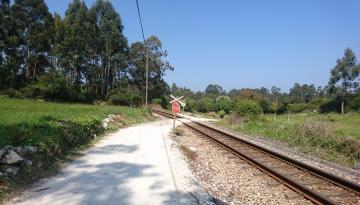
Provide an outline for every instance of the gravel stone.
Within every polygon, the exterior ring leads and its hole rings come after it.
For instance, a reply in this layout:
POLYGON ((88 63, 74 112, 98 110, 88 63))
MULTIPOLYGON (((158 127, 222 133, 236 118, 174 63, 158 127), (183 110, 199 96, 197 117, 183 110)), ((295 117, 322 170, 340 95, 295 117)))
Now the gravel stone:
POLYGON ((244 161, 231 153, 225 150, 208 139, 189 129, 185 129, 185 137, 180 137, 176 138, 177 144, 180 147, 187 147, 188 149, 180 149, 185 157, 189 153, 184 153, 192 147, 195 148, 196 158, 187 158, 188 165, 192 171, 193 175, 206 190, 213 196, 226 203, 235 204, 265 204, 269 205, 274 204, 312 204, 311 202, 301 197, 288 199, 285 193, 290 193, 293 191, 281 184, 269 186, 269 184, 273 184, 277 183, 274 179, 248 164, 244 161))

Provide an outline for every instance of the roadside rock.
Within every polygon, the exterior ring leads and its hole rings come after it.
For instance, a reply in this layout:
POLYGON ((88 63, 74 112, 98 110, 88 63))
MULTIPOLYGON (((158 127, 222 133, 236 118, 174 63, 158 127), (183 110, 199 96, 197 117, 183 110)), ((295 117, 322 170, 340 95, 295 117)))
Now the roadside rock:
POLYGON ((33 146, 24 146, 23 148, 26 154, 27 153, 31 153, 32 154, 37 153, 37 148, 33 146))
POLYGON ((103 122, 103 126, 102 124, 103 128, 108 129, 108 123, 107 122, 103 122))
POLYGON ((33 162, 31 160, 25 159, 24 158, 23 164, 28 167, 29 167, 33 165, 33 162))
POLYGON ((14 150, 17 154, 22 155, 26 154, 25 153, 25 150, 21 147, 15 147, 14 150))
POLYGON ((14 148, 14 147, 10 145, 7 145, 2 148, 7 151, 15 149, 14 148))
POLYGON ((2 158, 1 163, 6 164, 13 164, 23 161, 23 158, 13 150, 11 150, 2 158))
POLYGON ((5 173, 0 172, 0 177, 6 177, 8 175, 5 173))
POLYGON ((15 175, 19 172, 20 168, 15 166, 6 166, 5 165, 4 170, 7 174, 10 174, 15 175))

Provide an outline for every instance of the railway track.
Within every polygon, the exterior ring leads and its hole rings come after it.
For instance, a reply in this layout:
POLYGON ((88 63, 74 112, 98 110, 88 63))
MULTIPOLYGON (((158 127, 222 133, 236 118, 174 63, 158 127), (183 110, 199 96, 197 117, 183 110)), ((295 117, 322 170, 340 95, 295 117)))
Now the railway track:
MULTIPOLYGON (((297 193, 316 204, 360 204, 360 185, 322 170, 313 167, 293 159, 239 138, 234 135, 225 132, 195 121, 189 120, 186 122, 179 117, 181 122, 186 126, 198 132, 244 160, 248 163, 275 179, 279 184, 283 184, 297 193)), ((153 110, 153 112, 167 117, 172 118, 172 114, 159 110, 153 110)))

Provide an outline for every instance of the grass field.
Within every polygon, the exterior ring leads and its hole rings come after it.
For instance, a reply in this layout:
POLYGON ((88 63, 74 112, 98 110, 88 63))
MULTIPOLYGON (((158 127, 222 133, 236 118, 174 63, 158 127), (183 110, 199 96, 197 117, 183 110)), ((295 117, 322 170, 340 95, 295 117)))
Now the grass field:
MULTIPOLYGON (((151 118, 147 110, 140 108, 134 108, 118 106, 100 105, 71 104, 61 103, 55 103, 40 101, 17 99, 13 99, 4 97, 0 97, 0 136, 2 136, 0 140, 0 147, 12 143, 7 136, 20 135, 27 134, 31 135, 31 133, 27 133, 32 127, 45 124, 50 121, 88 122, 93 121, 98 122, 105 118, 109 114, 120 114, 123 118, 123 125, 138 123, 142 122, 151 118)), ((23 138, 22 136, 13 136, 23 138)))
POLYGON ((321 158, 330 161, 347 166, 352 167, 359 162, 360 152, 360 114, 353 113, 344 115, 334 114, 301 113, 290 115, 288 120, 288 115, 278 115, 274 120, 274 115, 266 115, 260 120, 235 123, 227 116, 218 122, 218 125, 226 127, 238 132, 246 134, 266 137, 286 143, 291 147, 295 147, 301 151, 321 158))
POLYGON ((17 99, 13 99, 5 97, 0 97, 0 124, 5 125, 16 123, 35 123, 45 118, 62 119, 101 119, 105 118, 109 114, 120 114, 126 116, 129 123, 141 122, 143 119, 145 110, 140 108, 133 108, 120 106, 100 105, 73 104, 61 103, 56 103, 40 101, 30 100, 17 99))
MULTIPOLYGON (((0 97, 0 149, 6 145, 18 146, 27 145, 32 145, 37 147, 39 151, 36 156, 28 156, 35 164, 29 168, 23 169, 16 175, 9 175, 8 178, 0 178, 0 201, 15 191, 43 177, 56 172, 64 161, 66 161, 74 155, 78 150, 90 145, 98 136, 103 135, 105 131, 102 125, 102 120, 110 114, 118 114, 117 120, 110 124, 109 131, 132 124, 153 120, 151 113, 147 109, 141 108, 134 108, 118 106, 55 103, 31 100, 17 99, 13 99, 5 97, 0 97)), ((3 172, 2 167, 0 167, 0 172, 3 172)))

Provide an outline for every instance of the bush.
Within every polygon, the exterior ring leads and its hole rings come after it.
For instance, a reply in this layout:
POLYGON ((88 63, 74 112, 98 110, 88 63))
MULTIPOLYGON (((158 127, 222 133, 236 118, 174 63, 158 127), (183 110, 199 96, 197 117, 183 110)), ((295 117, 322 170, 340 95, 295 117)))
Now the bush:
POLYGON ((259 118, 263 111, 259 104, 253 101, 247 100, 241 100, 235 103, 235 111, 239 116, 244 117, 248 119, 253 120, 259 118))
POLYGON ((184 106, 184 111, 189 112, 193 112, 196 108, 196 102, 194 100, 190 99, 187 101, 185 108, 184 106))
POLYGON ((273 111, 271 107, 271 103, 266 100, 262 99, 264 100, 260 100, 259 103, 259 104, 262 109, 264 113, 272 113, 273 111))
POLYGON ((25 87, 21 91, 26 97, 35 98, 42 98, 46 100, 71 101, 75 101, 80 102, 89 101, 84 94, 72 84, 72 83, 62 76, 56 73, 49 73, 44 75, 40 76, 36 82, 25 87))
POLYGON ((12 88, 8 88, 8 89, 3 90, 1 93, 8 96, 12 98, 22 98, 24 97, 22 93, 21 92, 17 90, 12 88))
POLYGON ((349 99, 348 103, 348 107, 350 110, 359 111, 360 111, 360 96, 356 96, 358 97, 353 97, 349 99))
POLYGON ((216 110, 214 100, 211 99, 207 97, 205 97, 203 98, 196 103, 196 110, 200 112, 209 112, 214 111, 216 110))
POLYGON ((142 98, 137 94, 136 93, 124 88, 119 88, 112 90, 106 97, 107 101, 111 104, 115 105, 134 106, 140 106, 142 103, 142 98))
POLYGON ((321 113, 338 112, 340 113, 341 112, 340 108, 341 110, 341 102, 339 98, 335 98, 337 99, 330 100, 330 99, 323 101, 323 102, 320 106, 320 111, 321 113))
POLYGON ((67 151, 84 144, 88 143, 92 138, 93 140, 95 134, 98 135, 104 132, 104 129, 100 120, 93 119, 89 120, 58 120, 44 117, 40 122, 31 125, 27 123, 11 124, 0 128, 7 133, 0 143, 2 145, 9 144, 14 146, 31 145, 39 147, 39 151, 49 156, 62 155, 67 151))
POLYGON ((162 99, 156 98, 154 99, 153 99, 151 103, 155 105, 161 105, 162 101, 162 99))
POLYGON ((170 103, 170 98, 163 96, 161 98, 161 107, 164 109, 168 109, 170 105, 169 101, 170 103))
POLYGON ((226 96, 219 96, 216 100, 215 104, 217 109, 217 110, 221 111, 221 110, 227 113, 229 113, 230 112, 232 103, 230 97, 226 96))
POLYGON ((303 112, 309 109, 310 106, 308 104, 302 103, 298 103, 296 104, 288 104, 288 111, 292 112, 293 113, 298 113, 303 112))
POLYGON ((219 113, 218 113, 220 118, 223 118, 226 114, 226 113, 224 110, 220 110, 219 113))

